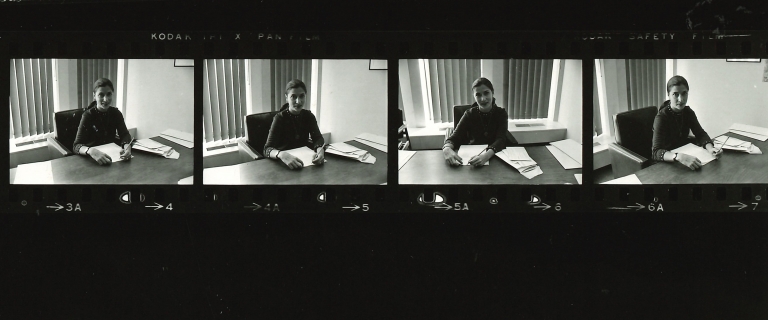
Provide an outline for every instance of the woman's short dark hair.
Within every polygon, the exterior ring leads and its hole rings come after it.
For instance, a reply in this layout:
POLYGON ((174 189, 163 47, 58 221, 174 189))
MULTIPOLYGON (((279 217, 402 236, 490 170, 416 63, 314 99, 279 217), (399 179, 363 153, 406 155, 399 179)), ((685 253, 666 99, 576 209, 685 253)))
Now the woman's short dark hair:
POLYGON ((302 88, 306 93, 307 91, 306 85, 300 80, 298 79, 293 79, 287 83, 285 90, 285 94, 286 93, 292 89, 298 88, 302 88))
POLYGON ((493 86, 490 81, 486 78, 482 77, 480 77, 473 82, 471 89, 473 89, 482 85, 484 85, 489 88, 492 92, 493 93, 495 93, 494 90, 493 86))
POLYGON ((677 75, 669 79, 667 83, 667 93, 669 93, 671 88, 674 86, 684 85, 689 91, 690 89, 687 81, 684 77, 677 75))
POLYGON ((114 92, 115 90, 113 84, 109 79, 105 78, 98 78, 94 83, 93 87, 93 91, 96 92, 97 89, 101 87, 108 87, 114 92))

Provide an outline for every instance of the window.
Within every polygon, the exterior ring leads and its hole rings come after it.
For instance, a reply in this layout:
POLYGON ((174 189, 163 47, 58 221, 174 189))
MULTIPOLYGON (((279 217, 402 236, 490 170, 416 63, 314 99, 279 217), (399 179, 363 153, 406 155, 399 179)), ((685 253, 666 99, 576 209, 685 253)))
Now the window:
POLYGON ((537 60, 519 59, 497 60, 463 59, 419 59, 420 90, 423 101, 425 119, 428 123, 437 124, 451 123, 455 120, 453 116, 453 107, 459 105, 468 105, 475 102, 472 92, 471 85, 474 80, 482 76, 490 79, 494 86, 494 95, 497 105, 506 110, 510 120, 533 119, 545 119, 549 118, 550 97, 554 68, 554 60, 537 60), (494 73, 495 77, 483 74, 483 71, 494 73))
POLYGON ((52 59, 10 59, 10 74, 11 72, 9 101, 10 111, 10 125, 9 138, 14 139, 20 139, 29 140, 29 143, 45 140, 45 135, 53 131, 53 114, 54 110, 53 93, 52 59))
POLYGON ((203 96, 204 105, 203 110, 203 136, 208 151, 237 145, 235 140, 245 136, 244 118, 247 114, 273 111, 277 111, 285 103, 284 92, 286 83, 293 79, 299 79, 303 81, 311 93, 314 89, 312 79, 317 77, 316 72, 317 67, 313 68, 313 60, 308 59, 280 60, 258 60, 259 70, 268 76, 268 80, 261 81, 262 74, 252 74, 251 68, 256 60, 232 59, 206 59, 204 63, 203 96), (261 95, 265 91, 265 99, 254 99, 255 94, 261 95), (259 84, 252 86, 254 80, 259 84))
POLYGON ((651 106, 659 106, 665 101, 666 85, 665 72, 666 74, 666 63, 664 59, 645 59, 641 60, 635 59, 625 59, 626 69, 627 95, 629 110, 633 110, 651 106))
POLYGON ((601 117, 600 105, 598 91, 598 82, 597 80, 599 76, 597 69, 598 64, 598 60, 595 60, 593 67, 593 136, 600 136, 603 132, 601 117))
POLYGON ((77 68, 78 72, 77 76, 78 90, 78 100, 80 104, 77 108, 86 108, 93 100, 93 85, 96 80, 100 78, 106 78, 111 80, 117 92, 119 79, 118 78, 118 59, 77 59, 77 68))

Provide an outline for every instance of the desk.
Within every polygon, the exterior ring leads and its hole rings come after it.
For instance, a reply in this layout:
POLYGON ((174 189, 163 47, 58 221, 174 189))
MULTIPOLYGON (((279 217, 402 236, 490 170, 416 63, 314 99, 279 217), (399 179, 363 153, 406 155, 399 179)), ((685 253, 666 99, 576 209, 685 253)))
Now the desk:
POLYGON ((530 145, 525 147, 528 154, 540 167, 544 173, 531 179, 524 177, 514 168, 495 156, 490 159, 490 165, 481 167, 463 166, 453 167, 448 165, 445 161, 442 150, 428 150, 418 151, 413 156, 399 171, 399 184, 505 184, 563 184, 567 183, 578 184, 574 174, 581 174, 583 169, 575 169, 565 170, 563 167, 544 145, 530 145))
POLYGON ((642 184, 697 184, 714 183, 725 184, 748 183, 768 183, 768 141, 764 142, 729 132, 724 135, 737 138, 752 143, 758 147, 764 153, 755 155, 742 152, 725 149, 719 159, 711 161, 698 170, 693 171, 679 163, 656 163, 635 173, 642 184))
POLYGON ((170 146, 180 154, 179 159, 167 159, 163 157, 134 149, 132 151, 133 158, 128 161, 114 162, 108 165, 100 165, 89 156, 73 155, 48 161, 52 166, 54 184, 177 184, 180 179, 193 175, 193 166, 194 160, 193 150, 160 137, 150 138, 162 144, 170 146))
POLYGON ((376 163, 368 164, 351 159, 331 154, 326 151, 325 156, 326 162, 322 165, 315 165, 293 170, 289 169, 282 161, 274 159, 261 159, 231 166, 208 168, 204 169, 204 184, 212 184, 210 180, 214 177, 217 185, 219 181, 226 181, 226 185, 235 184, 245 185, 258 184, 269 184, 273 185, 284 184, 296 185, 307 184, 331 184, 335 185, 354 184, 366 184, 379 185, 387 182, 387 154, 367 145, 352 140, 345 143, 367 151, 376 158, 376 163))

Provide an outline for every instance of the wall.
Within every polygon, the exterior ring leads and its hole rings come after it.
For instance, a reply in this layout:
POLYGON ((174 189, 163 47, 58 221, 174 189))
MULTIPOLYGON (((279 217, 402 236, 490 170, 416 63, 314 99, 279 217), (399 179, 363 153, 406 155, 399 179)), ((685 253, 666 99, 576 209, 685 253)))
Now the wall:
POLYGON ((131 59, 126 61, 126 72, 127 84, 125 117, 127 126, 137 128, 137 138, 141 139, 156 136, 166 129, 175 129, 183 132, 194 133, 193 123, 194 101, 194 68, 188 67, 174 67, 174 59, 131 59))
POLYGON ((331 131, 330 143, 352 140, 356 135, 365 132, 387 137, 387 71, 377 70, 368 70, 369 59, 363 60, 320 60, 322 71, 320 76, 322 84, 320 91, 321 99, 319 125, 321 131, 331 131))
POLYGON ((685 77, 689 84, 690 88, 688 104, 695 112, 704 130, 712 137, 725 132, 734 123, 740 123, 757 126, 768 127, 768 82, 762 82, 763 63, 727 62, 723 59, 691 60, 677 59, 677 74, 685 77))
POLYGON ((574 140, 580 143, 582 142, 582 65, 581 60, 562 60, 564 67, 562 82, 562 90, 560 95, 557 118, 553 119, 566 127, 566 138, 574 140))

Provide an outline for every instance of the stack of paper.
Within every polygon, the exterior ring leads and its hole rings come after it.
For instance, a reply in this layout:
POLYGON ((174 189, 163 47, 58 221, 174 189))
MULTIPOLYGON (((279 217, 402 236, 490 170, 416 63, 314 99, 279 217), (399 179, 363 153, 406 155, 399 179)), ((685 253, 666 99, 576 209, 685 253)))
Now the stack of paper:
POLYGON ((528 154, 524 147, 507 147, 506 149, 494 154, 508 164, 515 168, 524 176, 529 179, 531 179, 543 173, 541 169, 533 159, 528 154))
MULTIPOLYGON (((123 149, 119 146, 113 143, 108 143, 103 145, 92 147, 92 149, 96 149, 106 154, 110 157, 112 162, 118 162, 123 160, 125 160, 120 157, 120 153, 121 153, 123 149)), ((130 157, 133 158, 133 156, 130 157)))
POLYGON ((286 152, 298 158, 303 163, 303 167, 314 165, 312 161, 314 158, 316 153, 308 147, 304 146, 305 147, 301 147, 289 150, 281 151, 286 152))
POLYGON ((174 159, 178 159, 180 155, 179 153, 175 151, 172 147, 164 145, 160 143, 150 139, 141 139, 135 141, 132 148, 136 150, 140 150, 162 156, 166 158, 174 159))
POLYGON ((681 147, 671 150, 671 152, 676 153, 682 153, 693 156, 699 159, 703 166, 717 158, 714 156, 704 148, 689 143, 681 147))
POLYGON ((376 149, 385 153, 387 152, 387 141, 386 137, 384 137, 368 133, 361 133, 354 138, 354 140, 361 143, 372 147, 376 149))
POLYGON ((167 139, 171 141, 179 144, 188 148, 193 148, 194 142, 194 137, 192 134, 172 129, 167 129, 160 134, 161 137, 167 139))
MULTIPOLYGON (((216 167, 208 168, 203 169, 203 183, 207 185, 237 185, 241 184, 240 165, 232 165, 228 166, 216 167)), ((180 180, 179 184, 182 184, 180 180)))
POLYGON ((713 144, 716 149, 725 149, 738 151, 745 152, 751 154, 762 154, 761 150, 750 142, 744 141, 740 139, 734 137, 726 136, 720 136, 715 139, 713 144))
POLYGON ((582 145, 572 139, 560 140, 562 141, 551 142, 549 146, 545 146, 565 169, 571 169, 582 168, 582 145))
POLYGON ((54 182, 51 163, 50 161, 39 162, 26 164, 22 164, 17 166, 15 178, 13 184, 53 184, 54 182))
POLYGON ((604 182, 601 184, 619 184, 634 185, 638 185, 642 184, 638 177, 634 174, 630 174, 630 175, 604 182))
POLYGON ((376 158, 367 151, 357 148, 351 145, 347 144, 343 142, 339 142, 328 145, 328 148, 324 151, 327 153, 333 154, 357 160, 364 163, 375 164, 376 158))
POLYGON ((402 169, 402 168, 416 153, 416 151, 404 150, 398 150, 398 170, 402 169))
MULTIPOLYGON (((487 149, 487 145, 463 145, 459 147, 458 155, 463 161, 462 165, 468 166, 471 158, 478 155, 487 149)), ((490 161, 487 161, 483 165, 488 166, 490 161)))
POLYGON ((735 123, 729 128, 730 132, 738 134, 758 140, 763 141, 768 140, 768 128, 761 127, 735 123))

